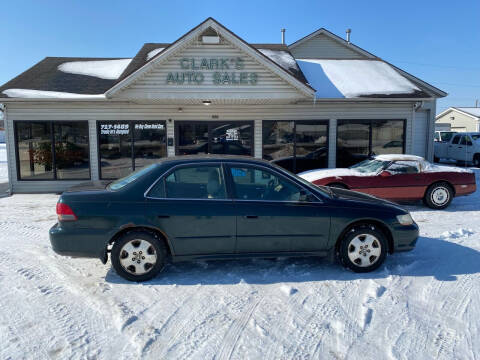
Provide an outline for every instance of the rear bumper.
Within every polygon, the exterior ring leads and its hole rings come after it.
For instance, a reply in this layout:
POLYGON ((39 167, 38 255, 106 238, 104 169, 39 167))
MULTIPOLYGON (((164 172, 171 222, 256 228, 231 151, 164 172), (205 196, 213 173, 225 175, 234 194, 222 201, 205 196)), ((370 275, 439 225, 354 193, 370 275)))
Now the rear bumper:
POLYGON ((455 195, 458 196, 462 196, 471 194, 475 192, 476 190, 476 184, 467 184, 463 185, 454 185, 455 189, 455 195))
POLYGON ((411 225, 405 226, 399 224, 395 225, 392 233, 393 237, 394 247, 393 252, 409 251, 414 249, 416 245, 419 235, 419 229, 418 224, 414 223, 411 225))
POLYGON ((66 256, 92 258, 99 258, 103 261, 105 254, 108 241, 108 235, 102 231, 87 229, 64 229, 60 224, 56 223, 49 231, 49 236, 52 248, 57 254, 66 256))

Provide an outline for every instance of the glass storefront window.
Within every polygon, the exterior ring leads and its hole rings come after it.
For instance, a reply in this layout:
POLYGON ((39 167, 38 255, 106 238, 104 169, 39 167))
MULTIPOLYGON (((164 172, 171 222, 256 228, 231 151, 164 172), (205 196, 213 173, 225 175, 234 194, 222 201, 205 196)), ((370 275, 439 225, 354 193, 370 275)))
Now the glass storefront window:
POLYGON ((404 120, 339 120, 337 130, 337 167, 342 168, 351 166, 364 160, 373 155, 386 154, 399 154, 404 153, 404 120))
POLYGON ((294 148, 294 135, 295 121, 263 121, 263 158, 278 164, 280 166, 293 170, 294 148))
POLYGON ((202 154, 217 154, 246 155, 251 156, 253 152, 252 148, 253 142, 253 122, 237 121, 231 122, 178 122, 176 126, 176 137, 177 141, 176 154, 179 155, 202 154))
POLYGON ((387 121, 378 121, 372 122, 372 154, 378 155, 383 154, 402 154, 404 146, 403 140, 404 136, 404 121, 400 120, 391 120, 387 121))
POLYGON ((133 171, 132 154, 132 134, 130 122, 123 122, 119 123, 109 122, 99 123, 99 151, 101 179, 114 179, 124 177, 133 171))
POLYGON ((134 145, 135 169, 139 169, 156 162, 159 159, 167 156, 166 143, 166 131, 164 123, 134 123, 134 145))
POLYGON ((114 179, 123 177, 136 170, 153 163, 159 159, 166 156, 166 135, 165 122, 154 122, 126 121, 116 122, 109 121, 98 123, 99 139, 100 179, 114 179))
POLYGON ((296 121, 296 147, 295 172, 298 173, 309 170, 328 167, 328 126, 326 123, 322 123, 307 121, 296 121))
POLYGON ((77 180, 90 178, 89 157, 88 125, 86 121, 80 122, 25 121, 15 122, 16 142, 18 157, 19 180, 77 180))
POLYGON ((61 180, 76 179, 90 179, 89 158, 88 122, 72 122, 70 123, 54 123, 55 151, 55 155, 57 178, 61 180))
POLYGON ((297 173, 313 169, 328 167, 328 123, 325 121, 263 121, 263 158, 292 172, 297 173))
POLYGON ((370 135, 370 124, 365 122, 356 123, 354 122, 348 122, 342 123, 339 121, 337 132, 337 159, 336 166, 340 168, 348 167, 368 158, 370 151, 369 143, 370 135))
POLYGON ((20 179, 25 180, 54 180, 52 148, 51 122, 16 122, 15 127, 17 140, 18 166, 20 179))
POLYGON ((179 123, 177 127, 177 134, 176 136, 178 140, 177 147, 177 155, 208 154, 208 124, 204 123, 179 123))
POLYGON ((216 123, 211 125, 211 142, 210 153, 215 154, 246 155, 252 156, 252 143, 253 123, 241 123, 233 122, 231 123, 224 123, 218 124, 216 123))

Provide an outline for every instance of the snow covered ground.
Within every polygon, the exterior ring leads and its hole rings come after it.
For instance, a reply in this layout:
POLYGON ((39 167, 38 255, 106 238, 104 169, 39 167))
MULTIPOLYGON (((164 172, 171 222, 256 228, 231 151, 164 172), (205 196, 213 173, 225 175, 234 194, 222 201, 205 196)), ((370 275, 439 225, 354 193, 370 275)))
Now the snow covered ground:
POLYGON ((0 200, 0 358, 100 358, 132 359, 136 358, 221 359, 472 359, 480 357, 480 196, 478 192, 472 196, 456 199, 446 211, 435 211, 419 206, 408 207, 421 228, 421 237, 414 252, 390 255, 381 270, 368 274, 355 274, 319 258, 199 262, 169 265, 164 273, 152 281, 142 284, 128 283, 96 259, 74 259, 57 256, 50 248, 47 229, 55 223, 56 195, 16 195, 0 200))

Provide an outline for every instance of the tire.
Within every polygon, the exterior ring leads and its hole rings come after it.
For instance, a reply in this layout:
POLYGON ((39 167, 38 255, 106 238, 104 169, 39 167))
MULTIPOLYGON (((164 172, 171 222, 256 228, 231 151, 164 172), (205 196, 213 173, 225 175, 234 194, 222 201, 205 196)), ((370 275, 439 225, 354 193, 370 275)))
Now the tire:
POLYGON ((329 184, 328 186, 333 188, 348 189, 347 186, 343 185, 345 184, 337 183, 331 183, 333 184, 329 184))
POLYGON ((155 277, 165 266, 167 255, 167 249, 163 240, 159 239, 151 233, 144 231, 132 231, 126 233, 116 240, 113 246, 111 254, 111 260, 113 267, 118 274, 125 279, 131 281, 140 282, 149 280, 155 277))
POLYGON ((473 158, 473 165, 476 167, 480 167, 480 154, 475 154, 473 158))
POLYGON ((382 265, 386 257, 388 244, 384 233, 372 225, 364 225, 359 227, 355 227, 346 233, 340 244, 339 253, 339 259, 344 266, 358 273, 363 273, 373 271, 382 265))
POLYGON ((424 201, 427 206, 433 209, 439 210, 444 209, 449 206, 454 196, 453 188, 447 183, 443 182, 439 182, 430 186, 427 190, 424 197, 424 201))

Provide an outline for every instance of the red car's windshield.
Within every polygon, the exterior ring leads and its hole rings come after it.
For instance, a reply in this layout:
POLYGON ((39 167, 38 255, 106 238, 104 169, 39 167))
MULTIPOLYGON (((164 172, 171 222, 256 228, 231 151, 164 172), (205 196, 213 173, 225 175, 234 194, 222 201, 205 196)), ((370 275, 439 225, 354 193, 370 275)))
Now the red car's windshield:
POLYGON ((368 159, 350 167, 350 169, 354 169, 356 171, 363 173, 376 173, 386 168, 390 162, 391 161, 384 161, 373 159, 368 159))

